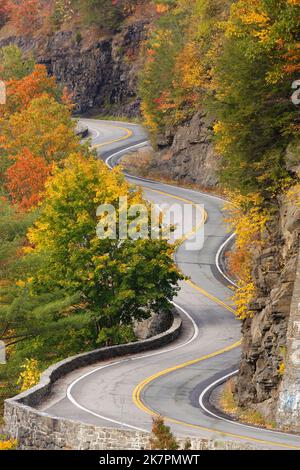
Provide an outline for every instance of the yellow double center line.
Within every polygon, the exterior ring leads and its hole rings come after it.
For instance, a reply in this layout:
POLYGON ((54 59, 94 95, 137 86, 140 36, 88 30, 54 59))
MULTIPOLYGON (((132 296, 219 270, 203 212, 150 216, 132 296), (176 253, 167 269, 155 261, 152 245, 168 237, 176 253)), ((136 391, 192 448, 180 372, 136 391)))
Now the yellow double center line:
MULTIPOLYGON (((190 361, 169 368, 159 372, 145 379, 137 385, 133 392, 132 398, 135 405, 144 412, 152 416, 160 416, 155 411, 146 406, 142 400, 141 396, 146 387, 156 380, 166 375, 179 370, 202 362, 209 359, 213 358, 231 351, 241 346, 241 340, 235 343, 212 353, 190 361)), ((242 440, 250 441, 256 443, 265 444, 290 449, 295 449, 300 450, 300 447, 265 440, 257 438, 249 437, 237 434, 219 431, 219 430, 189 423, 168 417, 164 417, 165 421, 171 423, 208 432, 216 433, 220 435, 242 440)), ((224 302, 203 289, 190 280, 184 281, 191 287, 207 298, 234 314, 235 314, 235 310, 224 302)), ((179 200, 197 207, 197 206, 193 201, 176 196, 166 192, 150 189, 152 188, 147 188, 147 190, 179 200)), ((201 223, 189 234, 184 236, 183 241, 189 238, 205 224, 208 218, 207 212, 203 211, 201 223)))
POLYGON ((101 143, 93 145, 92 148, 98 149, 99 148, 128 139, 133 136, 133 131, 125 127, 121 126, 111 126, 107 125, 110 127, 114 127, 112 128, 117 129, 125 132, 125 135, 119 138, 108 141, 101 143))
MULTIPOLYGON (((147 407, 143 402, 141 398, 141 394, 146 387, 154 381, 161 377, 186 367, 191 366, 223 354, 233 350, 241 345, 241 341, 236 342, 236 343, 212 353, 170 368, 166 369, 147 378, 137 385, 133 392, 132 398, 135 405, 144 412, 153 416, 158 416, 158 413, 147 407)), ((300 447, 251 437, 220 431, 216 429, 204 427, 167 417, 164 417, 165 421, 183 426, 208 432, 211 432, 225 436, 253 442, 261 444, 265 444, 283 448, 300 450, 300 447)), ((206 291, 191 281, 189 280, 184 281, 191 287, 207 298, 223 307, 232 313, 235 313, 235 310, 222 301, 206 291)), ((98 148, 130 138, 134 134, 131 130, 125 127, 115 126, 115 128, 125 131, 126 135, 122 137, 100 144, 93 145, 93 148, 98 148)), ((147 188, 148 190, 191 204, 195 207, 197 206, 193 201, 176 196, 169 193, 147 188)), ((203 215, 201 223, 191 233, 184 236, 183 241, 188 239, 206 223, 208 217, 206 211, 203 211, 203 215)))

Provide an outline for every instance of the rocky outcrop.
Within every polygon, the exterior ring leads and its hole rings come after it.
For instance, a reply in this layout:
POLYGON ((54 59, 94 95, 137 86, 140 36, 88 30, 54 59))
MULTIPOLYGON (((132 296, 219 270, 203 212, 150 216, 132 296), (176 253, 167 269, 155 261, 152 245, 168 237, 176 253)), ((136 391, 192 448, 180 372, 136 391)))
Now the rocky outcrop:
POLYGON ((279 212, 269 225, 266 235, 265 247, 255 254, 255 267, 253 275, 255 281, 257 293, 256 301, 251 306, 253 317, 245 320, 243 324, 243 350, 240 371, 237 383, 237 394, 240 406, 256 405, 256 407, 270 422, 275 420, 279 389, 282 378, 284 376, 287 351, 287 330, 295 281, 295 277, 299 248, 300 220, 300 206, 290 201, 286 200, 281 203, 279 212))
POLYGON ((159 314, 153 313, 150 318, 136 323, 134 326, 134 332, 138 340, 142 340, 147 339, 162 333, 168 330, 171 326, 173 318, 171 314, 167 312, 163 312, 159 314))
POLYGON ((191 119, 180 126, 176 129, 169 130, 162 135, 158 135, 158 151, 153 160, 149 172, 153 174, 158 174, 163 177, 187 183, 197 184, 204 188, 209 188, 216 187, 218 180, 217 170, 220 164, 220 159, 213 148, 212 139, 212 123, 203 112, 197 112, 191 119))
POLYGON ((297 266, 296 278, 291 306, 291 310, 288 324, 287 337, 286 357, 284 375, 279 391, 279 398, 277 407, 276 422, 281 429, 300 433, 300 250, 299 252, 297 266))
MULTIPOLYGON (((69 91, 73 93, 73 100, 76 105, 75 111, 80 114, 98 114, 133 117, 140 115, 140 100, 137 94, 138 73, 142 66, 141 47, 147 36, 150 20, 143 20, 123 27, 122 31, 110 37, 91 40, 81 36, 75 31, 60 31, 52 35, 29 38, 11 37, 0 41, 0 47, 12 43, 16 44, 24 51, 26 55, 33 54, 37 62, 46 65, 49 74, 55 75, 59 83, 67 87, 69 91)), ((203 112, 198 112, 192 118, 175 129, 168 130, 164 135, 158 136, 158 147, 159 151, 155 157, 149 170, 152 174, 156 173, 166 178, 188 183, 194 183, 204 188, 216 187, 218 181, 217 170, 219 163, 219 159, 213 148, 211 122, 203 112)))
POLYGON ((147 35, 148 21, 140 21, 124 28, 121 32, 113 36, 87 42, 74 32, 70 31, 61 31, 52 35, 33 38, 20 38, 11 37, 0 42, 0 47, 14 42, 27 54, 33 54, 37 62, 45 64, 50 74, 55 75, 59 83, 68 88, 74 95, 77 113, 87 113, 91 110, 105 114, 114 115, 138 116, 140 111, 139 100, 137 96, 137 74, 140 67, 139 59, 140 47, 147 35))

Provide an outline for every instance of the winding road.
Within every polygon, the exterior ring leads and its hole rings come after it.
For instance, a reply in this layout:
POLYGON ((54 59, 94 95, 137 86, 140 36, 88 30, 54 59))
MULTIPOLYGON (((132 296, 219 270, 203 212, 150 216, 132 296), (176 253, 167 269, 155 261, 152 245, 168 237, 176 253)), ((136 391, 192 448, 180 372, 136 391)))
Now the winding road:
MULTIPOLYGON (((207 400, 210 387, 221 378, 234 372, 238 367, 240 355, 240 323, 235 319, 230 299, 232 291, 229 287, 229 280, 220 274, 219 256, 229 237, 223 221, 222 212, 224 201, 218 197, 145 179, 128 177, 131 182, 142 186, 147 199, 158 204, 203 204, 206 212, 202 225, 198 230, 204 232, 204 247, 199 250, 190 251, 187 246, 194 234, 185 240, 176 253, 176 261, 180 269, 191 280, 182 282, 178 297, 174 300, 183 320, 183 327, 181 337, 170 345, 146 354, 127 357, 78 370, 59 381, 54 388, 54 394, 40 409, 52 415, 74 419, 93 424, 122 427, 137 430, 151 430, 153 413, 163 415, 175 434, 182 436, 197 436, 214 439, 247 442, 259 448, 290 449, 300 449, 300 436, 271 431, 235 423, 213 412, 207 400)), ((137 125, 86 119, 81 122, 89 127, 94 147, 110 167, 115 166, 123 154, 144 145, 148 138, 144 130, 137 125)))

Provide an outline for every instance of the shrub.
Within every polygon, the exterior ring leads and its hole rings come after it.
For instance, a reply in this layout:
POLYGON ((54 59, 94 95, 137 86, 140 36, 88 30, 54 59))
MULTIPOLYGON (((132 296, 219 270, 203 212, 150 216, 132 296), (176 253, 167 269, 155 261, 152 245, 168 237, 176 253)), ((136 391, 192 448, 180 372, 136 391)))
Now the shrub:
POLYGON ((170 427, 165 425, 163 417, 160 416, 153 418, 152 436, 150 439, 151 450, 178 450, 179 446, 178 442, 174 436, 171 432, 170 427))
POLYGON ((20 375, 18 381, 18 385, 20 386, 21 392, 25 391, 36 385, 39 382, 40 378, 40 373, 37 360, 32 358, 33 359, 26 359, 25 363, 20 367, 24 370, 20 373, 20 375))

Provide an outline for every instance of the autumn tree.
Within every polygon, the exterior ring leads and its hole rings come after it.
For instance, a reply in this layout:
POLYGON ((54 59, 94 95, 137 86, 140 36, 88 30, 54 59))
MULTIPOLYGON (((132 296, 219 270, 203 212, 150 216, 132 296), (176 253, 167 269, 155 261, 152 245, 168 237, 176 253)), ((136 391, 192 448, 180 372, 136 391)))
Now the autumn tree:
POLYGON ((223 159, 220 177, 224 185, 237 187, 242 192, 263 192, 263 200, 270 200, 285 186, 292 183, 294 176, 288 173, 285 163, 285 153, 288 144, 299 136, 299 123, 298 110, 291 100, 293 82, 299 78, 299 0, 266 1, 262 0, 245 1, 197 0, 190 2, 183 0, 169 1, 157 2, 162 15, 152 30, 145 51, 145 64, 140 79, 140 92, 142 99, 142 109, 146 124, 154 133, 166 131, 183 122, 200 109, 211 114, 212 120, 218 120, 214 128, 216 139, 216 149, 223 159))
POLYGON ((171 431, 170 427, 164 423, 164 417, 158 416, 154 418, 153 417, 152 435, 150 439, 150 445, 152 450, 179 450, 179 444, 174 436, 171 431))
POLYGON ((153 240, 146 239, 133 240, 129 238, 122 241, 112 238, 99 238, 96 232, 98 220, 96 214, 98 206, 102 204, 112 204, 116 209, 119 218, 119 197, 127 196, 129 206, 143 202, 138 191, 129 190, 128 184, 119 172, 110 172, 104 163, 93 158, 87 159, 77 154, 68 158, 63 169, 56 168, 54 176, 47 184, 45 201, 41 215, 30 233, 29 238, 34 247, 34 252, 42 255, 46 262, 38 272, 34 282, 39 286, 47 287, 50 291, 56 288, 62 288, 69 294, 79 293, 96 326, 100 344, 111 344, 120 328, 131 324, 134 319, 139 320, 147 318, 151 312, 160 313, 170 309, 170 302, 178 289, 177 282, 181 277, 178 273, 172 257, 173 248, 164 240, 153 240))
POLYGON ((38 205, 42 198, 42 194, 45 188, 45 184, 51 173, 51 169, 52 165, 46 163, 45 159, 41 157, 33 155, 29 150, 25 148, 22 153, 13 157, 14 162, 8 169, 6 173, 6 183, 12 203, 17 205, 22 210, 28 210, 38 205))
POLYGON ((152 31, 146 46, 144 67, 140 75, 140 94, 142 98, 142 110, 146 124, 153 132, 160 132, 178 125, 196 113, 198 109, 204 105, 203 101, 210 87, 213 58, 222 41, 222 33, 218 25, 228 14, 228 8, 230 0, 223 1, 217 0, 194 0, 190 2, 183 0, 167 0, 163 2, 157 1, 157 6, 161 15, 152 31))
POLYGON ((38 156, 42 158, 48 163, 61 161, 69 154, 79 149, 80 145, 79 139, 75 138, 74 131, 76 123, 71 118, 70 113, 66 106, 56 101, 53 97, 43 93, 41 96, 30 101, 28 107, 21 111, 12 115, 1 123, 0 148, 4 155, 14 156, 22 153, 25 148, 29 150, 34 156, 38 156))
POLYGON ((226 185, 235 187, 244 193, 257 191, 262 194, 264 202, 275 203, 277 194, 287 185, 293 183, 293 177, 286 168, 285 157, 287 146, 294 140, 299 138, 299 112, 291 100, 293 81, 298 78, 299 64, 299 45, 300 5, 298 1, 283 0, 266 2, 262 0, 248 1, 240 0, 233 4, 228 21, 223 24, 225 35, 222 48, 213 71, 213 85, 215 96, 213 103, 213 113, 219 118, 215 128, 218 149, 223 156, 222 180, 226 185))
POLYGON ((146 58, 144 67, 140 77, 140 81, 139 86, 142 99, 142 111, 147 125, 153 132, 162 131, 167 127, 175 124, 181 111, 174 88, 174 70, 178 53, 182 50, 185 40, 185 36, 183 32, 186 28, 186 9, 178 9, 177 11, 169 10, 160 18, 147 43, 145 53, 146 58))
POLYGON ((49 77, 45 66, 41 65, 35 65, 33 69, 29 74, 26 72, 26 68, 30 66, 31 62, 26 61, 23 66, 18 61, 13 71, 13 65, 10 69, 10 73, 19 74, 19 75, 24 74, 24 76, 18 76, 14 77, 12 76, 6 81, 7 93, 7 101, 4 107, 2 105, 2 112, 6 115, 10 115, 27 107, 32 100, 46 94, 52 97, 57 101, 61 101, 62 94, 57 85, 54 77, 49 77), (19 73, 17 69, 18 63, 20 68, 19 73))
MULTIPOLYGON (((74 136, 75 122, 71 118, 72 105, 70 101, 70 96, 66 91, 62 92, 57 86, 54 77, 49 77, 46 68, 41 65, 34 65, 31 59, 24 59, 19 48, 11 45, 0 50, 3 59, 2 66, 2 76, 6 79, 7 89, 7 104, 1 107, 2 116, 0 120, 0 153, 1 157, 0 164, 1 194, 7 195, 8 192, 12 202, 24 210, 28 210, 39 202, 41 198, 43 187, 50 170, 50 166, 53 161, 62 161, 69 153, 85 147, 80 146, 79 140, 74 136)), ((84 151, 88 152, 87 146, 84 151)))

